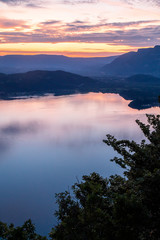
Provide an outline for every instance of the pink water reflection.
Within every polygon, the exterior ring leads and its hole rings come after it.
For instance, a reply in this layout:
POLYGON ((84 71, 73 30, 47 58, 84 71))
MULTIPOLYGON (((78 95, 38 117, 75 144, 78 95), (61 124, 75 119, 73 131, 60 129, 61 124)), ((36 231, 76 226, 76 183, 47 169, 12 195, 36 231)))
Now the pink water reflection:
POLYGON ((153 108, 146 110, 138 110, 132 109, 127 105, 131 102, 124 99, 117 94, 88 93, 90 94, 56 97, 50 96, 46 97, 34 98, 22 100, 6 101, 0 101, 0 110, 1 114, 0 125, 0 129, 15 124, 20 125, 23 131, 23 125, 27 132, 26 127, 31 128, 33 127, 29 125, 39 126, 41 130, 33 137, 40 139, 41 134, 43 134, 43 140, 55 144, 64 144, 69 145, 82 144, 80 145, 99 142, 105 135, 105 133, 110 133, 116 135, 117 137, 134 138, 138 140, 140 136, 136 124, 134 123, 135 119, 145 120, 144 113, 159 113, 159 108, 153 108))

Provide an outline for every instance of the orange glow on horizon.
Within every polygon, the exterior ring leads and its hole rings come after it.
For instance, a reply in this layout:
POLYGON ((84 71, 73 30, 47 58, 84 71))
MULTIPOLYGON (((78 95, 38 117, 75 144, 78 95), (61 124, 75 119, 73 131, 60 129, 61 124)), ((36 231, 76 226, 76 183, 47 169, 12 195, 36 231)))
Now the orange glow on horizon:
POLYGON ((124 45, 114 45, 102 43, 87 43, 79 42, 81 43, 71 42, 66 42, 64 43, 58 43, 54 44, 50 43, 20 43, 2 44, 1 42, 0 49, 0 54, 1 56, 6 55, 33 55, 38 54, 59 55, 63 55, 71 57, 101 57, 118 55, 131 51, 136 51, 138 47, 133 47, 124 45))
POLYGON ((93 1, 73 0, 63 1, 53 0, 43 1, 45 0, 37 1, 30 0, 29 3, 35 4, 27 4, 27 1, 21 1, 17 0, 11 1, 0 1, 1 12, 0 13, 0 55, 15 54, 23 54, 27 55, 42 54, 53 54, 64 55, 72 57, 98 57, 118 55, 131 51, 135 51, 139 48, 146 47, 152 47, 159 44, 159 29, 160 21, 159 8, 157 4, 151 1, 135 1, 115 0, 103 0, 93 1))

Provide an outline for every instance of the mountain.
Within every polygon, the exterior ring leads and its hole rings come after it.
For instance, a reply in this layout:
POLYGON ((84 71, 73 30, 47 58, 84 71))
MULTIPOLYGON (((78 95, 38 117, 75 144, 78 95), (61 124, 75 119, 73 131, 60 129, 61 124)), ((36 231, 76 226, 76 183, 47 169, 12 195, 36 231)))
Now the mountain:
POLYGON ((0 94, 1 98, 9 97, 10 96, 34 94, 38 94, 53 93, 62 95, 63 94, 67 94, 80 92, 99 91, 105 88, 106 84, 90 78, 88 77, 84 77, 79 75, 66 72, 62 71, 42 71, 38 70, 40 71, 33 71, 25 73, 11 74, 0 74, 0 94))
POLYGON ((137 74, 143 74, 152 75, 156 77, 160 77, 160 46, 156 46, 153 48, 148 48, 140 49, 136 52, 130 52, 122 55, 118 57, 110 63, 106 65, 102 68, 102 72, 103 72, 108 75, 119 76, 124 76, 122 77, 131 76, 137 74))
POLYGON ((74 58, 68 57, 61 55, 8 55, 4 56, 0 56, 0 72, 8 74, 11 73, 21 73, 29 71, 40 70, 44 70, 53 71, 60 70, 74 73, 82 75, 89 75, 91 76, 99 74, 100 69, 106 64, 112 62, 116 57, 117 56, 109 57, 85 58, 74 58))

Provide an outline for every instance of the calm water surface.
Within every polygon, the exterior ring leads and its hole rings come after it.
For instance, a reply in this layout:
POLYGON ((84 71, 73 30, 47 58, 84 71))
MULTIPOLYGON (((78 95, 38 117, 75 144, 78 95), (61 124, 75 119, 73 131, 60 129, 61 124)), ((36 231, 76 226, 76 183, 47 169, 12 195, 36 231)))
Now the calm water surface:
POLYGON ((46 235, 57 221, 53 215, 56 208, 54 194, 68 189, 77 179, 81 179, 81 176, 95 171, 104 176, 109 176, 116 173, 122 174, 121 169, 113 163, 108 160, 115 156, 115 154, 112 149, 106 146, 102 141, 107 133, 113 134, 118 138, 125 138, 140 141, 143 137, 136 124, 135 119, 145 120, 145 113, 160 113, 159 107, 140 111, 129 108, 128 105, 130 101, 126 101, 118 95, 114 94, 91 93, 83 95, 77 95, 57 97, 52 96, 9 101, 0 101, 0 187, 1 191, 0 198, 0 221, 17 224, 21 224, 26 220, 30 218, 36 224, 37 232, 46 235))

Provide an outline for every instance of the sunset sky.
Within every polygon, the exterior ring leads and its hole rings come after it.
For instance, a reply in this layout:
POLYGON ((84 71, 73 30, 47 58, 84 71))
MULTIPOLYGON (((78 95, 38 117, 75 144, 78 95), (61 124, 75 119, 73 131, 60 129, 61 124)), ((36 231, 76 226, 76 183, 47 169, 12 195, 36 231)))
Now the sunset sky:
POLYGON ((100 56, 108 56, 115 55, 145 47, 151 47, 160 44, 160 0, 0 0, 0 55, 17 54, 59 54, 69 56, 81 56, 85 57, 100 56))

